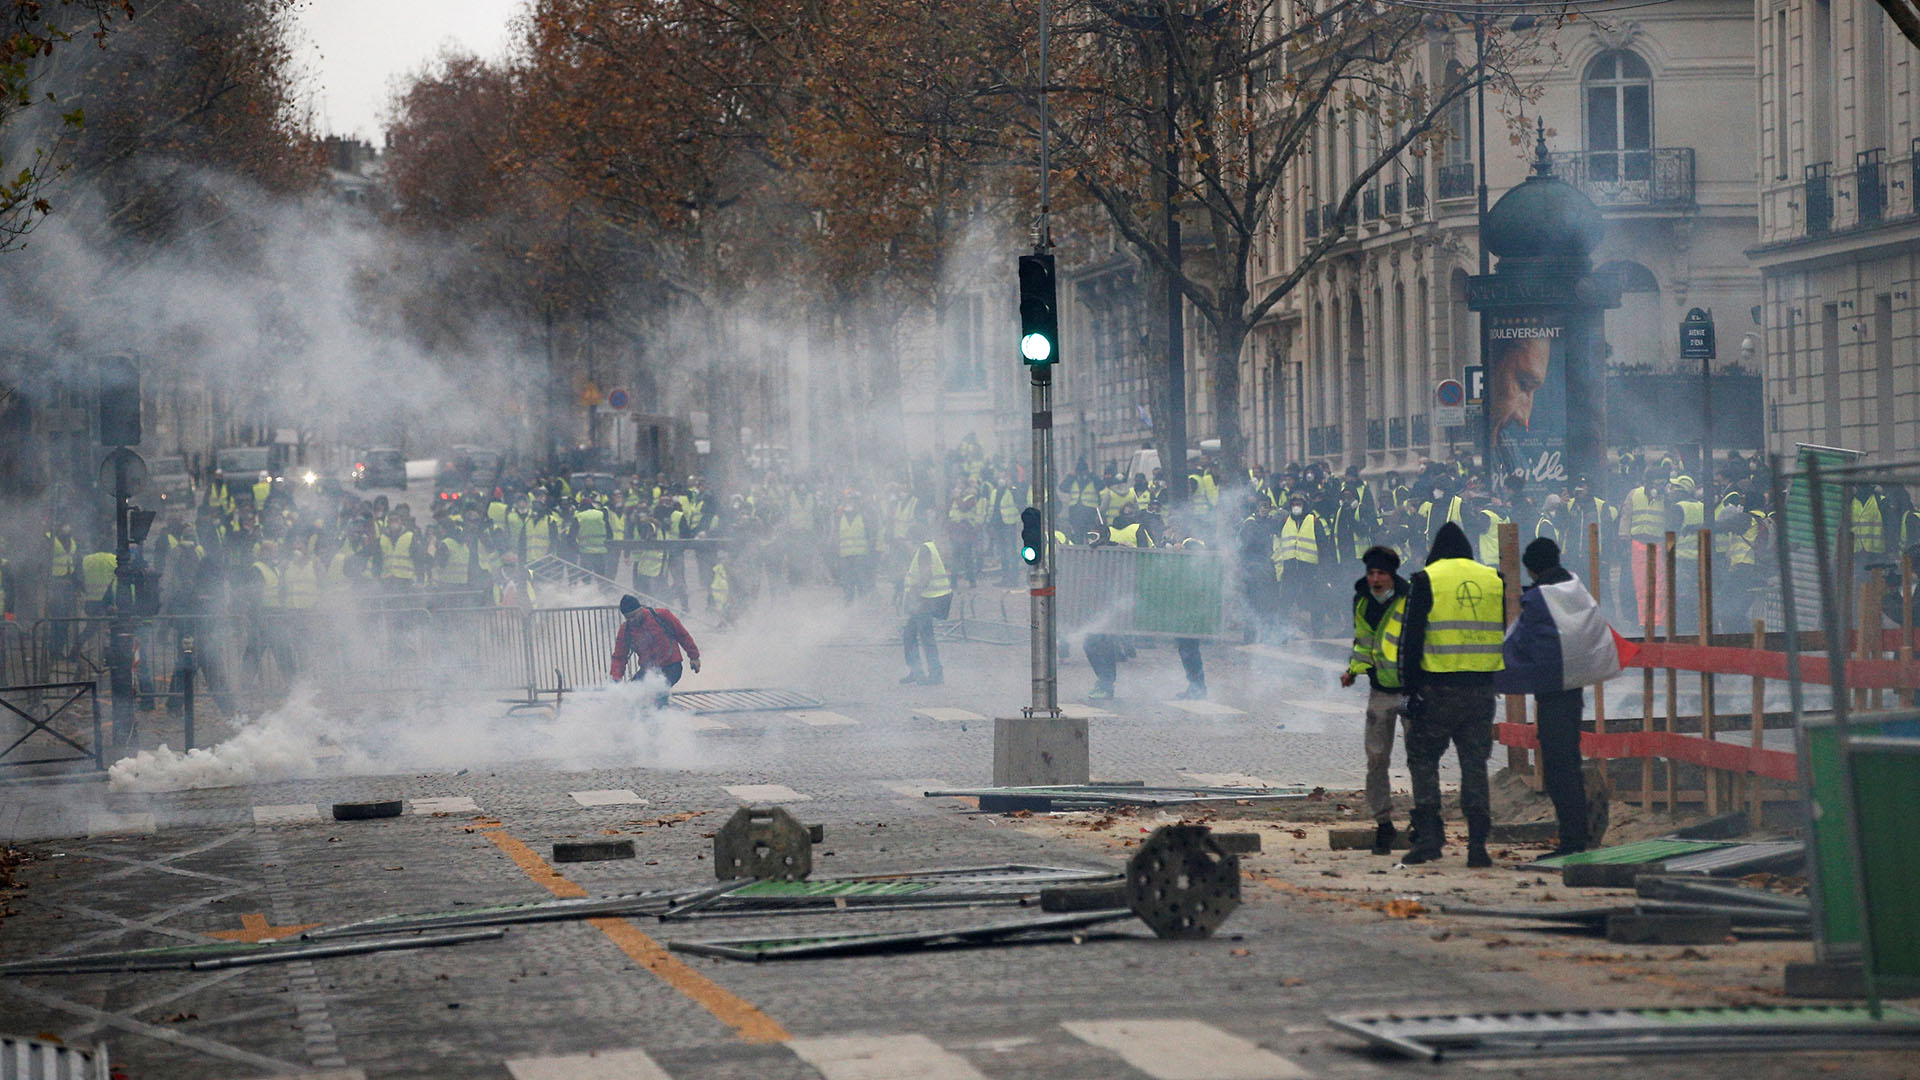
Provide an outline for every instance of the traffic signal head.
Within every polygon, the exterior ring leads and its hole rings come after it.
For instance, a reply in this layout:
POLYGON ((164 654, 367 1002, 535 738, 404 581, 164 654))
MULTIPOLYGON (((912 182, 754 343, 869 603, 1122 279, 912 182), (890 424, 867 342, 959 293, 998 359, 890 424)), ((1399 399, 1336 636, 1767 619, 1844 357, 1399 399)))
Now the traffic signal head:
POLYGON ((1024 561, 1031 566, 1038 563, 1045 538, 1041 512, 1036 507, 1026 507, 1021 512, 1021 554, 1024 561))
POLYGON ((133 446, 142 442, 140 372, 136 363, 128 357, 113 356, 98 359, 95 369, 100 444, 108 446, 133 446))
POLYGON ((1026 255, 1019 258, 1018 267, 1020 297, 1019 306, 1021 329, 1020 350, 1023 362, 1042 369, 1058 360, 1058 324, 1054 260, 1052 255, 1026 255))

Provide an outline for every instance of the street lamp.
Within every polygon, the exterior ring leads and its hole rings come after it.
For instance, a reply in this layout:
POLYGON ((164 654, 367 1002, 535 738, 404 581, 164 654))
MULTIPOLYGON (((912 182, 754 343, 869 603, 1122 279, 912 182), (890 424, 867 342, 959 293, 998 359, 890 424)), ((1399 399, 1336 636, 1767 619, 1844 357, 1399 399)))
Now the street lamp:
MULTIPOLYGON (((1489 196, 1485 114, 1486 110, 1485 45, 1490 16, 1477 12, 1472 18, 1475 30, 1475 94, 1476 154, 1478 173, 1476 216, 1476 246, 1478 250, 1478 272, 1483 279, 1490 274, 1490 253, 1485 241, 1485 235, 1489 196)), ((1490 492, 1496 488, 1492 447, 1493 420, 1490 400, 1482 405, 1481 415, 1483 468, 1490 492)), ((1478 318, 1479 360, 1485 370, 1488 352, 1487 318, 1484 313, 1478 318)), ((1516 32, 1533 28, 1538 23, 1534 16, 1522 15, 1513 19, 1510 29, 1516 32)))

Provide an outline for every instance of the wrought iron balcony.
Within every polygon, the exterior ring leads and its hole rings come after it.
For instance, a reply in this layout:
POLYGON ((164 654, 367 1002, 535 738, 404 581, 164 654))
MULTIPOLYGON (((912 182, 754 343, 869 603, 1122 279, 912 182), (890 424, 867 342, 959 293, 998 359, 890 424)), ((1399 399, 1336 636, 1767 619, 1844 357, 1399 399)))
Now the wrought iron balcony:
POLYGON ((1418 209, 1426 206, 1426 187, 1423 173, 1416 172, 1407 178, 1406 201, 1407 209, 1418 209))
POLYGON ((1597 150, 1562 152, 1550 155, 1556 175, 1584 191, 1600 207, 1687 207, 1693 205, 1695 196, 1694 152, 1691 146, 1634 150, 1597 150))
POLYGON ((1323 205, 1320 209, 1321 213, 1321 226, 1323 231, 1330 232, 1337 231, 1338 227, 1335 216, 1336 207, 1333 203, 1323 205))
POLYGON ((1390 448, 1401 449, 1407 447, 1407 419, 1403 417, 1393 417, 1388 420, 1388 444, 1390 448))
POLYGON ((1362 192, 1361 207, 1361 215, 1363 220, 1371 221, 1380 218, 1380 195, 1377 188, 1369 188, 1362 192))
POLYGON ((1806 235, 1810 237, 1826 235, 1832 227, 1833 198, 1830 180, 1830 162, 1821 162, 1805 166, 1804 195, 1806 235))
POLYGON ((1437 197, 1441 199, 1468 197, 1474 194, 1476 185, 1474 164, 1470 162, 1440 165, 1437 171, 1437 197))
POLYGON ((1383 202, 1384 212, 1389 215, 1394 215, 1400 213, 1402 209, 1402 184, 1396 180, 1386 184, 1383 190, 1383 202))
POLYGON ((1856 154, 1855 195, 1858 225, 1876 224, 1884 220, 1886 205, 1886 188, 1884 158, 1884 149, 1873 149, 1856 154))
POLYGON ((1310 204, 1304 208, 1303 217, 1303 231, 1305 238, 1310 240, 1318 237, 1321 230, 1321 217, 1320 208, 1310 204))

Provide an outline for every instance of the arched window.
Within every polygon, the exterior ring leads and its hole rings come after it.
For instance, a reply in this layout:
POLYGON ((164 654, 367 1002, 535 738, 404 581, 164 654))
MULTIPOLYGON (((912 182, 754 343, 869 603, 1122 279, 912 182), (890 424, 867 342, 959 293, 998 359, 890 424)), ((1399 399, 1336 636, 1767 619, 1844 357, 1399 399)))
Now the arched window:
POLYGON ((1584 79, 1586 144, 1588 151, 1588 177, 1595 181, 1648 180, 1651 174, 1652 126, 1652 84, 1650 71, 1644 60, 1631 52, 1622 50, 1602 53, 1588 65, 1584 79))

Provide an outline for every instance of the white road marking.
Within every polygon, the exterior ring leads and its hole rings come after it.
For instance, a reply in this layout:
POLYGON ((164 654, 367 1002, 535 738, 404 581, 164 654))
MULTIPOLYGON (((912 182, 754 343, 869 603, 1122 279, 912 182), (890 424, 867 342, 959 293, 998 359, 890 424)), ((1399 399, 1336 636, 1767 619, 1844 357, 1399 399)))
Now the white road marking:
POLYGON ((1167 706, 1197 715, 1208 716, 1241 716, 1246 715, 1245 711, 1217 702, 1202 700, 1173 700, 1162 703, 1167 706))
POLYGON ((1208 787, 1227 787, 1278 788, 1288 786, 1276 781, 1239 773, 1206 773, 1182 771, 1181 775, 1198 785, 1208 787))
POLYGON ((279 1076, 263 1078, 263 1080, 366 1080, 365 1073, 359 1069, 341 1069, 313 1072, 304 1072, 297 1074, 284 1074, 279 1076))
POLYGON ((1331 660, 1303 652, 1263 643, 1255 643, 1236 646, 1238 650, 1251 656, 1318 668, 1335 672, 1344 672, 1347 668, 1347 662, 1331 660))
POLYGON ((1300 1080, 1311 1075, 1289 1060, 1264 1049, 1250 1041, 1228 1033, 1203 1022, 1191 1020, 1104 1020, 1062 1022, 1061 1027, 1077 1038, 1118 1055, 1134 1068, 1157 1080, 1300 1080))
POLYGON ((637 1049, 624 1049, 560 1056, 514 1059, 504 1063, 509 1074, 516 1080, 672 1080, 644 1051, 637 1049))
POLYGON ((804 724, 817 727, 858 725, 858 721, 852 718, 836 712, 821 710, 801 710, 787 713, 787 716, 804 724))
POLYGON ((478 813, 479 809, 471 797, 431 797, 408 800, 411 813, 418 815, 465 813, 478 813))
POLYGON ((87 816, 86 835, 90 837, 155 833, 156 829, 156 818, 149 812, 115 813, 103 810, 93 810, 87 816))
POLYGON ((570 797, 582 807, 594 807, 620 805, 646 804, 647 800, 640 797, 633 791, 625 789, 601 789, 569 792, 570 797))
POLYGON ((916 706, 912 710, 913 715, 941 722, 984 722, 987 718, 981 714, 964 709, 932 706, 916 706))
POLYGON ((293 824, 319 820, 321 816, 319 806, 311 804, 285 804, 281 805, 257 805, 251 808, 255 825, 293 824))
POLYGON ((964 1059, 943 1049, 926 1036, 915 1034, 884 1036, 847 1036, 793 1039, 786 1044, 796 1055, 819 1072, 825 1080, 984 1080, 984 1076, 964 1059))
POLYGON ((724 786, 725 791, 744 802, 757 803, 811 801, 811 796, 799 793, 787 786, 775 784, 724 786))
POLYGON ((912 798, 923 798, 926 791, 949 789, 956 786, 938 778, 924 778, 914 779, 890 781, 877 781, 881 786, 900 795, 912 798))
POLYGON ((1059 707, 1063 715, 1072 718, 1098 718, 1113 717, 1117 714, 1101 708, 1081 703, 1063 703, 1059 707))

